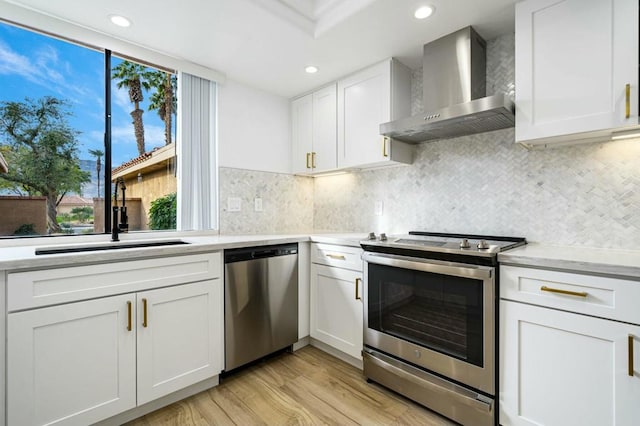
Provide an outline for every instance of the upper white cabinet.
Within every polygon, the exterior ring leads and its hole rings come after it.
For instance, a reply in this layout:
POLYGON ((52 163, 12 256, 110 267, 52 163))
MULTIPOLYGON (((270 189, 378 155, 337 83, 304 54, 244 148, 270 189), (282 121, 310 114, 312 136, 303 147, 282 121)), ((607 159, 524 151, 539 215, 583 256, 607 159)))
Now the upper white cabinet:
POLYGON ((336 84, 327 87, 292 101, 292 116, 293 160, 292 169, 294 173, 312 173, 323 172, 337 168, 336 122, 337 118, 336 106, 336 84))
POLYGON ((380 135, 379 128, 380 124, 411 115, 410 107, 411 91, 411 73, 409 69, 397 61, 390 59, 338 81, 338 168, 379 166, 391 162, 412 163, 413 147, 400 141, 391 140, 380 135))
POLYGON ((516 142, 534 145, 608 139, 613 131, 638 124, 638 0, 528 0, 516 4, 516 142))

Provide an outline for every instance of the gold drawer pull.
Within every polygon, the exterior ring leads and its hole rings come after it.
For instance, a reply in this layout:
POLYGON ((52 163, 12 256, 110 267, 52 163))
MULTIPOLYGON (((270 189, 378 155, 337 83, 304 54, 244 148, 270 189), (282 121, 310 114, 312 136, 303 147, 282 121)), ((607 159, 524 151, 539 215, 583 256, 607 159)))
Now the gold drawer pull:
POLYGON ((330 254, 326 254, 326 257, 328 257, 335 260, 346 260, 346 257, 343 255, 330 254))
POLYGON ((310 161, 310 159, 311 153, 306 153, 306 167, 307 169, 311 168, 310 161))
POLYGON ((589 293, 585 292, 576 292, 567 290, 552 288, 546 286, 542 286, 539 290, 544 291, 556 293, 567 295, 582 297, 587 297, 589 293))
POLYGON ((625 117, 626 119, 630 118, 630 101, 631 103, 630 94, 630 84, 626 84, 625 89, 625 117))
POLYGON ((355 299, 357 300, 361 300, 361 296, 360 298, 359 293, 358 289, 359 287, 359 282, 363 281, 362 280, 361 278, 356 278, 355 281, 355 299))
POLYGON ((142 299, 143 307, 143 321, 142 325, 146 328, 148 326, 147 315, 147 299, 145 298, 142 299))
POLYGON ((127 331, 132 331, 132 303, 131 301, 127 301, 128 319, 127 327, 127 331))
POLYGON ((630 334, 629 336, 628 334, 628 375, 632 377, 634 376, 634 336, 630 334))
POLYGON ((316 168, 316 152, 312 152, 311 155, 311 166, 312 168, 316 168))

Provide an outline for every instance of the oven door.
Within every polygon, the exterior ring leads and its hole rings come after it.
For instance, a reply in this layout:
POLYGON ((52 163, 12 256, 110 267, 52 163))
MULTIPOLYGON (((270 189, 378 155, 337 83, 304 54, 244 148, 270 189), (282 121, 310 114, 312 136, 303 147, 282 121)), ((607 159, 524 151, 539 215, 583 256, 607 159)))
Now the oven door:
POLYGON ((495 268, 489 267, 366 252, 363 256, 365 289, 364 296, 364 345, 370 347, 492 395, 495 391, 494 359, 495 268))

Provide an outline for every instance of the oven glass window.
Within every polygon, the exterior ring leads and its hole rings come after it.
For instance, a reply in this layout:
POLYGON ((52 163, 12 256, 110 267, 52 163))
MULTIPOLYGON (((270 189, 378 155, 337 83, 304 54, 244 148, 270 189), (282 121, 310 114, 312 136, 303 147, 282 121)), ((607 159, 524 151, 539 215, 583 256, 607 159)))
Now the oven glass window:
POLYGON ((483 364, 483 280, 438 274, 373 264, 369 264, 367 302, 369 328, 459 359, 478 366, 483 364))

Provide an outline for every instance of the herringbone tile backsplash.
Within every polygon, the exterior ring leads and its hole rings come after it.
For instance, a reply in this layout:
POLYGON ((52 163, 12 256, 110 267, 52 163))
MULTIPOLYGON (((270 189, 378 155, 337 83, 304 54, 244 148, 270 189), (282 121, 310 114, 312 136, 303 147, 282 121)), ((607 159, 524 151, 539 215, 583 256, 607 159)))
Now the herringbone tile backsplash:
MULTIPOLYGON (((514 143, 514 129, 507 129, 483 134, 421 144, 416 147, 416 158, 412 165, 365 171, 332 177, 313 178, 231 169, 220 168, 221 229, 222 233, 257 233, 321 231, 402 233, 415 230, 522 236, 530 241, 566 245, 637 249, 640 238, 640 139, 531 151, 514 143), (238 213, 225 212, 227 196, 240 196, 243 200, 243 211, 238 213), (264 213, 253 213, 252 203, 256 195, 264 199, 264 213), (382 216, 373 215, 376 200, 384 203, 382 216)), ((491 94, 502 91, 514 94, 513 34, 488 41, 487 50, 487 92, 491 94)), ((422 110, 422 70, 413 71, 412 109, 415 114, 422 110)))

